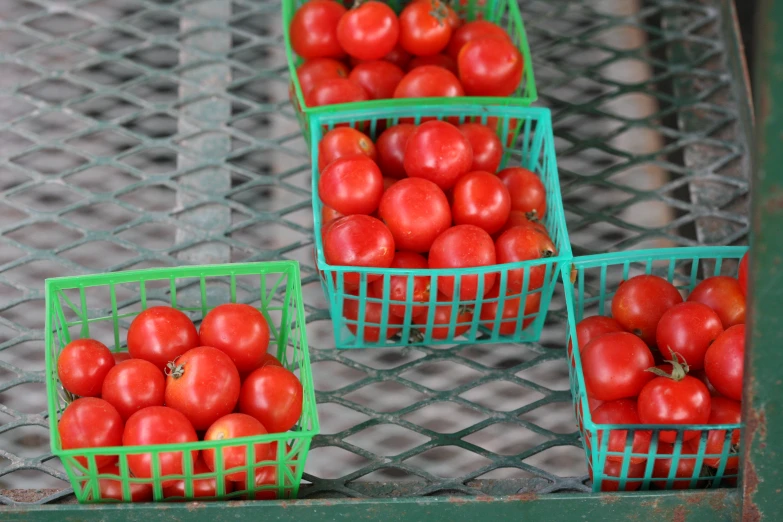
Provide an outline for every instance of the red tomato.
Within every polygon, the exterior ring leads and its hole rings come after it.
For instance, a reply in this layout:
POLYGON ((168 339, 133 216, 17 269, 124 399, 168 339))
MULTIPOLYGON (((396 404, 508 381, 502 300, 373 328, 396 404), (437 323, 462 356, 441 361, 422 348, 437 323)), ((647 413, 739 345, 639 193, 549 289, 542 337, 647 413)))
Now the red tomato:
POLYGON ((452 32, 452 28, 447 19, 449 15, 450 8, 438 0, 432 0, 432 2, 414 2, 405 7, 399 16, 400 30, 399 34, 400 44, 407 52, 419 56, 426 56, 438 54, 448 45, 452 32))
MULTIPOLYGON (((604 476, 601 481, 600 490, 604 492, 614 492, 620 490, 620 481, 608 479, 605 477, 621 477, 624 463, 620 462, 607 460, 605 463, 603 473, 604 476)), ((625 478, 630 479, 639 479, 644 477, 646 467, 646 463, 641 463, 637 464, 629 464, 625 478)), ((634 491, 639 489, 642 485, 642 481, 627 481, 624 486, 623 491, 634 491)), ((592 466, 588 469, 591 480, 594 480, 592 466)))
POLYGON ((325 205, 322 205, 321 218, 321 223, 322 227, 326 227, 326 225, 339 218, 344 217, 343 214, 325 205))
MULTIPOLYGON (((694 476, 694 470, 698 478, 700 470, 695 470, 695 460, 694 455, 698 454, 698 441, 687 441, 682 444, 681 451, 681 456, 677 464, 671 489, 690 489, 691 478, 694 476)), ((672 465, 672 459, 655 458, 653 473, 653 477, 664 480, 655 480, 650 483, 657 488, 662 489, 666 488, 672 465)), ((659 442, 657 450, 657 455, 672 455, 674 452, 674 447, 671 443, 659 442)), ((699 481, 697 481, 695 486, 699 486, 699 481)))
MULTIPOLYGON (((433 314, 432 324, 433 326, 431 334, 432 339, 441 340, 445 340, 449 338, 450 325, 454 325, 454 329, 453 338, 456 338, 470 330, 474 314, 469 308, 457 306, 454 322, 452 316, 453 305, 451 303, 442 305, 436 305, 433 312, 429 312, 418 316, 413 319, 414 324, 421 326, 420 331, 426 335, 426 326, 429 321, 429 317, 431 313, 433 314)), ((439 293, 437 297, 438 302, 449 302, 451 299, 439 293)))
POLYGON ((730 327, 717 338, 707 350, 704 368, 710 383, 721 394, 727 397, 738 401, 742 400, 742 389, 744 369, 745 325, 741 324, 730 327))
MULTIPOLYGON (((392 263, 395 250, 395 243, 392 234, 383 222, 373 217, 362 215, 351 215, 333 221, 327 229, 323 231, 324 256, 327 263, 334 266, 351 266, 388 268, 392 263)), ((359 272, 345 272, 343 276, 343 284, 346 289, 358 288, 361 280, 359 272)), ((379 278, 381 274, 367 274, 366 281, 371 282, 379 278)))
POLYGON ((521 167, 509 167, 499 172, 498 176, 507 187, 511 196, 511 209, 531 214, 533 218, 541 219, 545 216, 546 210, 546 190, 540 178, 533 172, 521 167))
POLYGON ((421 253, 429 251, 436 238, 451 226, 452 216, 448 201, 442 190, 433 182, 418 178, 409 178, 401 180, 388 189, 381 199, 379 214, 390 230, 398 249, 421 253))
POLYGON ((370 214, 376 211, 383 194, 383 177, 376 163, 365 155, 354 155, 336 159, 325 167, 318 181, 319 195, 323 203, 345 215, 360 214, 370 214))
POLYGON ((385 130, 378 138, 376 142, 377 154, 377 162, 384 176, 401 179, 407 177, 403 164, 405 149, 409 138, 416 128, 414 124, 402 123, 385 130))
MULTIPOLYGON (((224 416, 215 421, 209 428, 204 437, 205 441, 218 441, 246 437, 250 437, 266 435, 268 431, 262 423, 253 416, 243 413, 232 413, 224 416)), ((223 471, 247 465, 248 461, 249 450, 245 443, 234 446, 222 447, 223 471)), ((254 450, 254 462, 260 462, 274 459, 270 442, 261 444, 253 444, 254 450)), ((202 454, 204 462, 211 471, 217 471, 216 454, 216 449, 205 449, 202 454)), ((247 475, 245 471, 228 473, 225 478, 234 482, 245 482, 247 475)), ((287 371, 278 367, 269 366, 280 370, 287 371)), ((255 372, 264 370, 260 369, 255 372)))
MULTIPOLYGON (((496 257, 494 245, 490 236, 481 228, 471 225, 458 225, 448 229, 435 239, 431 247, 428 260, 430 269, 447 268, 463 268, 487 266, 496 264, 496 257)), ((455 276, 438 276, 438 291, 450 298, 454 296, 456 284, 459 284, 459 300, 473 300, 479 297, 479 275, 474 273, 460 276, 459 283, 455 282, 455 276)), ((484 275, 484 286, 482 295, 488 294, 495 282, 497 274, 493 272, 484 275)))
POLYGON ((493 234, 501 229, 508 219, 510 208, 510 196, 504 184, 492 172, 474 171, 463 175, 459 178, 454 186, 451 194, 452 202, 452 215, 455 224, 459 225, 466 224, 478 226, 489 234, 493 234))
POLYGON ((460 177, 468 172, 472 164, 473 156, 470 143, 464 136, 457 127, 447 122, 435 120, 422 123, 410 136, 406 146, 403 163, 406 172, 409 177, 423 178, 433 182, 445 191, 451 189, 460 177))
POLYGON ((674 286, 663 278, 653 275, 639 275, 621 283, 612 301, 612 316, 624 329, 637 335, 650 346, 655 346, 657 325, 661 317, 669 308, 683 302, 682 296, 674 286))
POLYGON ((132 322, 128 330, 127 339, 128 350, 132 358, 144 359, 152 363, 163 372, 168 363, 192 348, 199 346, 200 342, 197 330, 190 318, 182 312, 171 307, 165 306, 155 306, 142 311, 132 322))
MULTIPOLYGON (((484 327, 492 331, 496 323, 500 320, 499 335, 511 336, 517 333, 517 320, 520 315, 520 306, 521 300, 519 297, 515 298, 504 297, 504 299, 492 302, 485 301, 481 307, 480 318, 484 327), (498 310, 501 300, 503 303, 503 309, 502 314, 498 318, 498 310)), ((522 311, 522 316, 529 316, 538 312, 540 307, 541 293, 537 293, 527 295, 524 308, 522 311)), ((485 297, 485 299, 498 299, 499 295, 499 285, 496 284, 485 297)), ((535 319, 535 317, 526 317, 521 324, 521 329, 527 328, 535 319)))
POLYGON ((418 67, 429 65, 438 66, 443 68, 449 71, 455 75, 459 74, 458 73, 456 60, 445 54, 434 54, 436 55, 424 56, 418 56, 414 58, 409 62, 406 70, 410 71, 418 67))
POLYGON ((749 261, 749 252, 743 255, 739 264, 738 275, 738 281, 743 294, 743 295, 747 296, 748 265, 749 261))
MULTIPOLYGON (((579 349, 583 350, 591 340, 607 333, 618 332, 623 332, 622 327, 612 318, 603 316, 594 316, 585 318, 576 325, 576 333, 579 349)), ((569 340, 567 351, 568 358, 571 359, 572 347, 572 340, 569 340)), ((575 360, 572 360, 572 365, 575 365, 575 360)))
MULTIPOLYGON (((192 425, 183 414, 172 408, 160 406, 152 406, 141 410, 133 414, 127 421, 122 437, 122 446, 154 445, 159 444, 178 444, 190 442, 196 442, 198 438, 192 425)), ((182 451, 171 451, 158 453, 159 461, 159 477, 182 474, 184 467, 184 455, 182 451)), ((140 478, 149 478, 153 477, 152 458, 151 452, 141 454, 130 454, 127 458, 129 467, 134 476, 140 478)), ((176 483, 176 479, 162 481, 162 487, 166 487, 176 483)), ((199 454, 199 450, 191 450, 191 459, 195 462, 199 454)))
POLYGON ((745 296, 737 279, 727 276, 714 276, 704 280, 695 287, 688 297, 687 301, 699 302, 708 306, 716 312, 722 321, 725 330, 732 326, 745 323, 746 305, 745 296))
POLYGON ((407 73, 400 82, 394 92, 394 98, 452 97, 464 96, 465 92, 456 75, 443 67, 432 65, 425 65, 416 68, 407 73))
POLYGON ((200 326, 199 334, 202 345, 216 348, 227 354, 232 360, 240 374, 246 374, 252 371, 260 365, 268 349, 270 336, 268 324, 262 313, 250 305, 237 303, 226 303, 216 307, 207 313, 200 326))
MULTIPOLYGON (((60 419, 57 426, 62 448, 66 450, 85 448, 116 447, 122 445, 123 421, 116 409, 105 400, 89 397, 75 400, 67 406, 60 419)), ((94 457, 96 468, 100 469, 117 461, 117 455, 100 455, 94 457)), ((75 457, 82 466, 88 467, 87 459, 83 457, 75 457)))
MULTIPOLYGON (((364 309, 364 322, 362 328, 362 339, 367 342, 378 342, 381 338, 381 328, 383 305, 376 302, 366 302, 363 307, 364 309)), ((346 326, 354 335, 358 335, 359 300, 355 299, 345 299, 344 302, 343 314, 344 318, 354 323, 347 322, 346 326)), ((388 339, 394 337, 400 330, 397 326, 402 324, 402 318, 390 313, 387 316, 387 326, 385 338, 388 339)))
POLYGON ((130 359, 117 365, 110 370, 103 383, 102 398, 115 407, 123 420, 127 420, 134 412, 149 406, 164 406, 165 378, 162 372, 150 362, 140 359, 130 359))
MULTIPOLYGON (((496 257, 498 264, 515 263, 522 261, 534 260, 548 258, 556 255, 556 247, 548 237, 532 227, 519 226, 510 228, 499 236, 495 244, 496 257)), ((527 269, 517 268, 509 270, 507 278, 507 290, 509 294, 522 292, 525 273, 527 269)), ((537 289, 542 287, 546 276, 546 266, 540 265, 529 268, 528 291, 537 289)))
POLYGON ((666 359, 672 359, 675 352, 684 358, 690 368, 696 370, 704 368, 704 357, 709 346, 723 331, 720 317, 710 308, 703 304, 695 302, 685 302, 674 306, 665 312, 661 317, 656 330, 657 345, 666 359))
POLYGON ((113 352, 112 355, 114 359, 115 363, 115 365, 125 361, 130 360, 132 359, 129 353, 127 352, 113 352))
POLYGON ((366 101, 370 99, 369 95, 363 87, 346 78, 334 78, 319 81, 305 96, 305 101, 307 106, 312 107, 355 102, 362 101, 366 101))
MULTIPOLYGON (((630 425, 641 424, 639 419, 636 399, 620 399, 604 402, 591 412, 592 421, 599 425, 630 425)), ((629 437, 628 430, 606 430, 598 426, 597 435, 597 447, 602 447, 602 437, 608 433, 609 438, 607 451, 621 453, 625 452, 629 437)), ((631 453, 639 454, 648 452, 653 432, 649 430, 638 430, 633 433, 631 441, 631 453)), ((605 457, 608 461, 624 462, 624 456, 610 454, 605 457)), ((647 458, 630 456, 630 464, 637 464, 646 462, 647 458)), ((588 449, 591 448, 590 434, 588 432, 585 442, 588 449)))
MULTIPOLYGON (((165 396, 165 405, 184 414, 196 430, 206 430, 218 419, 232 412, 238 400, 240 387, 240 377, 236 367, 229 356, 219 349, 211 346, 202 346, 189 351, 170 364, 167 373, 165 396)), ((231 327, 244 327, 242 323, 230 322, 231 327)), ((233 335, 235 330, 223 330, 233 335)))
POLYGON ((511 96, 516 92, 521 82, 523 69, 523 56, 514 44, 505 40, 491 37, 476 40, 469 42, 463 46, 459 53, 457 61, 460 81, 467 95, 472 96, 511 96))
MULTIPOLYGON (((402 302, 406 304, 390 304, 389 313, 401 318, 405 317, 406 310, 411 309, 412 318, 427 312, 427 306, 415 306, 411 307, 410 302, 428 302, 430 295, 430 277, 422 276, 392 275, 389 279, 389 293, 387 299, 402 302), (412 292, 410 298, 408 294, 409 279, 412 279, 412 292)), ((395 254, 390 268, 411 269, 428 269, 427 260, 421 254, 405 251, 399 251, 395 254)), ((383 277, 371 283, 368 294, 373 298, 383 298, 385 286, 383 277)))
MULTIPOLYGON (((192 495, 188 498, 216 497, 218 495, 217 478, 210 478, 192 479, 192 495)), ((185 484, 185 480, 180 480, 162 490, 164 498, 181 497, 183 501, 186 494, 185 484)), ((212 471, 205 462, 203 454, 193 465, 193 475, 209 474, 212 471)), ((224 487, 223 494, 229 494, 233 489, 233 483, 226 478, 223 479, 224 487)), ((224 465, 224 470, 229 466, 224 465)))
MULTIPOLYGON (((708 424, 741 424, 741 402, 714 395, 711 399, 711 409, 708 424)), ((706 454, 719 455, 723 453, 727 430, 710 430, 705 449, 706 454)), ((731 448, 729 454, 734 455, 726 458, 725 471, 736 471, 739 467, 738 447, 740 440, 740 429, 731 430, 730 441, 731 448)), ((704 464, 714 468, 719 468, 722 458, 704 458, 704 464)), ((698 439, 694 443, 698 443, 698 439)))
POLYGON ((654 375, 645 370, 655 365, 649 348, 638 337, 626 332, 606 333, 594 339, 581 349, 581 355, 585 386, 588 396, 605 401, 636 397, 654 375))
MULTIPOLYGON (((411 59, 411 55, 400 46, 398 42, 392 50, 387 55, 382 58, 383 61, 393 64, 405 71, 408 64, 411 59)), ((361 63, 363 63, 367 60, 361 60, 351 56, 350 61, 351 65, 355 67, 361 63)))
POLYGON ((86 397, 97 397, 101 395, 101 390, 105 377, 115 364, 115 360, 110 350, 103 344, 95 340, 86 338, 72 341, 65 346, 58 356, 57 363, 58 376, 64 389, 77 396, 86 397))
MULTIPOLYGON (((243 383, 239 401, 240 411, 255 418, 266 428, 269 433, 278 433, 285 432, 293 428, 301 416, 303 404, 303 388, 298 378, 291 371, 278 366, 268 365, 254 371, 243 383)), ((275 458, 275 454, 270 454, 269 458, 275 458)))
POLYGON ((486 171, 492 173, 496 172, 500 164, 503 153, 503 145, 495 132, 485 125, 478 123, 464 123, 458 127, 470 143, 473 154, 473 162, 471 168, 474 171, 486 171))
MULTIPOLYGON (((273 466, 265 466, 256 471, 255 482, 255 487, 268 486, 277 486, 277 465, 273 466)), ((276 500, 278 491, 275 487, 275 489, 265 489, 256 491, 250 495, 250 498, 254 500, 276 500)))
POLYGON ((130 495, 129 499, 124 497, 122 483, 120 479, 120 471, 117 464, 110 464, 99 470, 99 474, 104 475, 114 475, 117 479, 101 478, 98 482, 101 499, 111 499, 120 501, 145 502, 153 500, 153 490, 151 484, 129 483, 130 495))
POLYGON ((347 78, 349 74, 349 69, 343 62, 330 58, 315 58, 306 61, 297 68, 297 75, 303 95, 306 96, 319 81, 328 79, 337 78, 347 78))
POLYGON ((396 87, 405 75, 404 71, 395 65, 385 61, 368 61, 357 65, 350 73, 349 79, 355 83, 362 86, 368 93, 371 99, 385 99, 392 98, 396 87))
POLYGON ((527 217, 530 215, 517 210, 510 210, 509 218, 504 226, 499 233, 504 232, 509 229, 516 226, 529 226, 537 230, 543 234, 549 236, 548 232, 544 224, 534 217, 527 217))
POLYGON ((346 13, 346 9, 338 2, 331 0, 309 0, 296 11, 290 23, 289 31, 292 47, 295 53, 306 59, 325 57, 339 58, 346 55, 337 38, 337 26, 342 16, 346 13))
POLYGON ((265 353, 262 362, 259 368, 268 365, 280 366, 281 367, 283 366, 279 359, 275 356, 271 354, 265 353))
POLYGON ((367 1, 351 9, 341 17, 337 27, 337 37, 341 46, 349 55, 364 60, 378 60, 382 58, 392 50, 397 42, 400 31, 400 26, 396 15, 392 9, 384 3, 376 1, 367 1))
POLYGON ((376 149, 371 139, 365 134, 351 127, 337 127, 326 133, 318 144, 318 149, 319 153, 318 164, 319 172, 322 172, 324 168, 337 159, 347 157, 358 155, 362 155, 366 156, 374 161, 377 157, 376 149))
POLYGON ((451 40, 448 45, 447 53, 452 59, 457 60, 459 53, 464 45, 471 41, 491 37, 497 38, 511 42, 511 38, 503 28, 491 22, 480 20, 468 22, 455 31, 451 40))

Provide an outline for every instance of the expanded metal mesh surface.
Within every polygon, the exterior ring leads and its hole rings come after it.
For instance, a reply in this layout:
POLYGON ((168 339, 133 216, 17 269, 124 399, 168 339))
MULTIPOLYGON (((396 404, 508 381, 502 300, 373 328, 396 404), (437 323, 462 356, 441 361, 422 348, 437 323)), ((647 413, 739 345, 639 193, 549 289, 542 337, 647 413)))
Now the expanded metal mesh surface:
MULTIPOLYGON (((570 406, 562 295, 555 298, 549 324, 540 344, 339 351, 333 350, 331 325, 312 261, 312 223, 307 152, 287 98, 288 80, 281 39, 279 3, 272 0, 8 0, 0 6, 0 502, 45 502, 69 497, 62 465, 49 452, 43 371, 43 280, 48 277, 187 263, 293 258, 301 262, 310 342, 323 435, 315 440, 307 465, 302 496, 363 496, 588 491, 584 459, 570 406)), ((718 1, 521 1, 534 58, 541 103, 553 109, 562 188, 575 255, 640 247, 742 242, 746 233, 747 142, 740 134, 733 86, 742 80, 728 73, 718 1)))

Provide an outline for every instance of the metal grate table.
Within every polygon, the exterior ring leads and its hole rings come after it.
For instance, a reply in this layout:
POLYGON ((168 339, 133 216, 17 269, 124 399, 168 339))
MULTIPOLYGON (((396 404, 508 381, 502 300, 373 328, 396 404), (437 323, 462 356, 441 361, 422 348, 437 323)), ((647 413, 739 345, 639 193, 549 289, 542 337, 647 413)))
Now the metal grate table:
MULTIPOLYGON (((564 301, 558 296, 540 344, 334 351, 329 316, 313 264, 308 154, 289 103, 278 3, 272 0, 8 0, 0 3, 0 500, 9 518, 69 516, 79 519, 121 516, 135 519, 231 516, 226 504, 194 505, 75 506, 62 467, 49 451, 43 375, 43 281, 45 277, 178 264, 293 259, 301 262, 310 342, 323 434, 316 438, 307 465, 301 502, 229 503, 230 508, 267 517, 321 520, 355 517, 390 519, 471 518, 495 514, 559 519, 638 514, 644 508, 664 520, 673 516, 735 517, 738 503, 736 491, 590 496, 583 454, 571 409, 564 346, 564 301)), ((747 242, 751 105, 732 4, 727 0, 524 0, 521 5, 532 47, 541 104, 553 109, 562 188, 575 255, 613 250, 697 244, 738 244, 747 242)))

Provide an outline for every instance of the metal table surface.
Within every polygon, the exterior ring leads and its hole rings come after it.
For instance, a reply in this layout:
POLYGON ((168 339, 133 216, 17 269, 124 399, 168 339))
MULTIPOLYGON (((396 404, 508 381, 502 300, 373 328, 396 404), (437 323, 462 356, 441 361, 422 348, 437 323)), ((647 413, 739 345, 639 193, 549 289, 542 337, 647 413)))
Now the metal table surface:
MULTIPOLYGON (((52 512, 26 504, 53 504, 78 518, 89 513, 99 518, 120 509, 129 517, 152 517, 150 509, 71 507, 66 475, 49 450, 43 374, 43 282, 46 277, 188 263, 297 259, 302 266, 310 345, 323 434, 315 439, 307 464, 301 497, 320 500, 287 504, 305 519, 336 503, 342 516, 367 514, 368 505, 389 515, 387 498, 404 496, 394 506, 395 517, 452 516, 445 503, 462 506, 459 517, 481 515, 481 498, 554 499, 563 514, 589 496, 584 458, 571 409, 564 346, 564 301, 557 294, 542 342, 530 345, 446 346, 409 349, 334 351, 328 311, 312 262, 312 223, 308 156, 290 105, 278 2, 271 0, 9 0, 0 5, 0 501, 19 517, 52 512), (352 504, 335 500, 355 497, 375 500, 352 504)), ((746 243, 751 103, 732 5, 728 0, 524 0, 520 2, 531 45, 541 104, 553 110, 560 176, 574 255, 614 250, 697 244, 746 243)), ((737 502, 735 493, 647 494, 614 505, 615 514, 647 502, 661 508, 662 517, 681 508, 713 518, 737 502)), ((267 503, 268 516, 285 518, 284 503, 267 503)), ((203 507, 202 517, 220 516, 220 505, 203 507)), ((180 508, 167 507, 166 516, 186 516, 180 508)), ((550 502, 531 508, 545 515, 550 502)), ((495 502, 499 514, 507 503, 495 502)))

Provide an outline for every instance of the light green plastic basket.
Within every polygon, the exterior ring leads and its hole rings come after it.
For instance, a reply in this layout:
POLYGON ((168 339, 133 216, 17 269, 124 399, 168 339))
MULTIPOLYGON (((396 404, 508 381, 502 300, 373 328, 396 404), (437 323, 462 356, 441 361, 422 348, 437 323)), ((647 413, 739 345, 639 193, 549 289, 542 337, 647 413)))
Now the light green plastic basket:
POLYGON ((735 484, 739 472, 731 466, 727 467, 730 458, 738 460, 739 449, 731 446, 731 433, 741 428, 741 424, 667 426, 663 425, 610 425, 594 423, 590 415, 576 333, 576 324, 584 318, 596 315, 610 315, 612 297, 621 282, 639 274, 656 274, 671 282, 687 295, 701 280, 714 275, 737 276, 738 260, 747 252, 747 247, 687 247, 614 253, 581 257, 563 265, 562 272, 568 315, 568 342, 574 341, 570 357, 570 382, 575 411, 584 446, 588 469, 593 473, 593 491, 650 489, 652 482, 660 489, 711 487, 735 484), (652 434, 652 441, 648 453, 632 453, 632 445, 635 432, 649 430, 652 434), (672 455, 657 455, 659 433, 664 430, 677 433, 672 455), (712 429, 724 432, 724 443, 720 454, 706 454, 707 437, 712 429), (672 459, 671 472, 666 480, 652 478, 656 458, 672 459), (627 430, 624 451, 609 451, 609 434, 614 430, 627 430), (674 479, 680 459, 695 459, 692 477, 674 479), (683 435, 685 431, 699 431, 698 449, 695 453, 683 448, 683 435), (646 463, 631 464, 631 457, 646 459, 646 463), (705 459, 713 460, 714 466, 704 466, 705 459), (587 439, 601 443, 584 444, 587 439))
MULTIPOLYGON (((485 107, 474 105, 421 105, 412 107, 364 109, 341 113, 324 113, 315 115, 311 129, 312 144, 311 149, 314 222, 317 263, 322 273, 322 284, 329 301, 337 348, 356 348, 464 343, 531 342, 540 338, 550 301, 559 276, 559 265, 572 258, 559 186, 550 113, 547 109, 516 107, 485 107), (328 265, 324 257, 321 233, 321 203, 318 193, 318 145, 325 129, 344 124, 363 128, 374 140, 381 130, 397 123, 403 118, 410 118, 417 123, 423 118, 434 118, 456 122, 475 121, 486 123, 489 118, 497 119, 497 131, 502 143, 512 145, 506 148, 500 168, 511 166, 523 166, 539 175, 546 189, 547 207, 544 223, 557 249, 557 256, 532 261, 473 268, 425 270, 379 269, 328 265), (437 288, 438 278, 449 276, 459 282, 462 277, 476 275, 479 281, 479 296, 483 293, 484 274, 497 273, 501 291, 499 298, 461 301, 457 298, 450 301, 436 301, 437 293, 431 292, 429 302, 393 301, 388 298, 389 278, 395 275, 426 276, 430 278, 430 288, 437 288), (504 319, 500 316, 509 299, 518 299, 524 304, 529 294, 541 293, 539 309, 525 316, 522 305, 516 317, 504 319), (446 339, 435 339, 432 334, 435 306, 444 304, 451 307, 451 321, 446 339), (406 315, 395 336, 389 340, 389 305, 405 306, 406 315), (367 275, 379 275, 384 279, 385 296, 381 299, 367 297, 367 275), (509 270, 523 269, 523 286, 520 294, 505 295, 509 270), (361 284, 358 296, 346 292, 343 281, 345 273, 360 273, 361 284), (545 267, 544 285, 539 289, 529 290, 529 274, 532 267, 545 267), (368 302, 382 303, 382 317, 380 323, 366 321, 365 309, 368 302), (487 322, 480 319, 481 305, 498 302, 498 319, 487 322), (345 299, 358 300, 359 315, 355 321, 342 317, 345 299), (425 325, 412 325, 411 312, 414 305, 427 307, 427 321, 425 325), (456 321, 459 310, 465 307, 474 309, 472 321, 461 323, 456 321), (366 339, 365 328, 380 328, 379 341, 366 339), (513 335, 500 335, 500 328, 507 324, 514 324, 513 335), (463 335, 455 337, 454 333, 457 326, 470 327, 463 335), (350 332, 348 325, 357 331, 355 335, 350 332)), ((408 295, 412 295, 413 277, 408 277, 408 295)))
MULTIPOLYGON (((193 480, 219 477, 217 497, 221 499, 268 498, 296 498, 312 438, 319 432, 313 383, 306 338, 305 320, 298 263, 293 261, 165 268, 46 279, 46 376, 52 453, 61 459, 79 502, 97 503, 111 501, 100 497, 99 478, 121 480, 124 499, 130 500, 130 484, 151 482, 155 501, 163 499, 162 481, 185 480, 185 499, 192 499, 193 480), (289 432, 253 437, 181 444, 63 450, 57 428, 58 417, 67 404, 56 370, 57 355, 71 339, 93 337, 117 352, 126 351, 125 339, 128 325, 136 315, 150 306, 169 305, 184 311, 197 323, 212 308, 225 302, 244 302, 257 307, 265 315, 270 327, 271 345, 276 347, 275 354, 285 367, 297 373, 304 389, 303 412, 297 425, 289 432), (224 470, 223 452, 216 451, 216 472, 193 475, 191 450, 233 447, 243 447, 249 453, 248 466, 224 470), (128 454, 151 453, 153 460, 153 478, 132 478, 128 465, 128 454), (184 475, 161 476, 158 458, 162 452, 182 451, 184 475), (95 461, 96 455, 117 455, 120 475, 99 474, 95 461), (253 463, 254 444, 277 442, 275 460, 253 463), (277 484, 258 486, 254 484, 255 470, 266 466, 277 466, 277 484), (235 491, 225 492, 222 478, 229 473, 247 470, 248 483, 234 483, 235 491), (77 456, 86 459, 87 468, 76 461, 77 456)), ((165 500, 184 500, 180 497, 165 500)))

